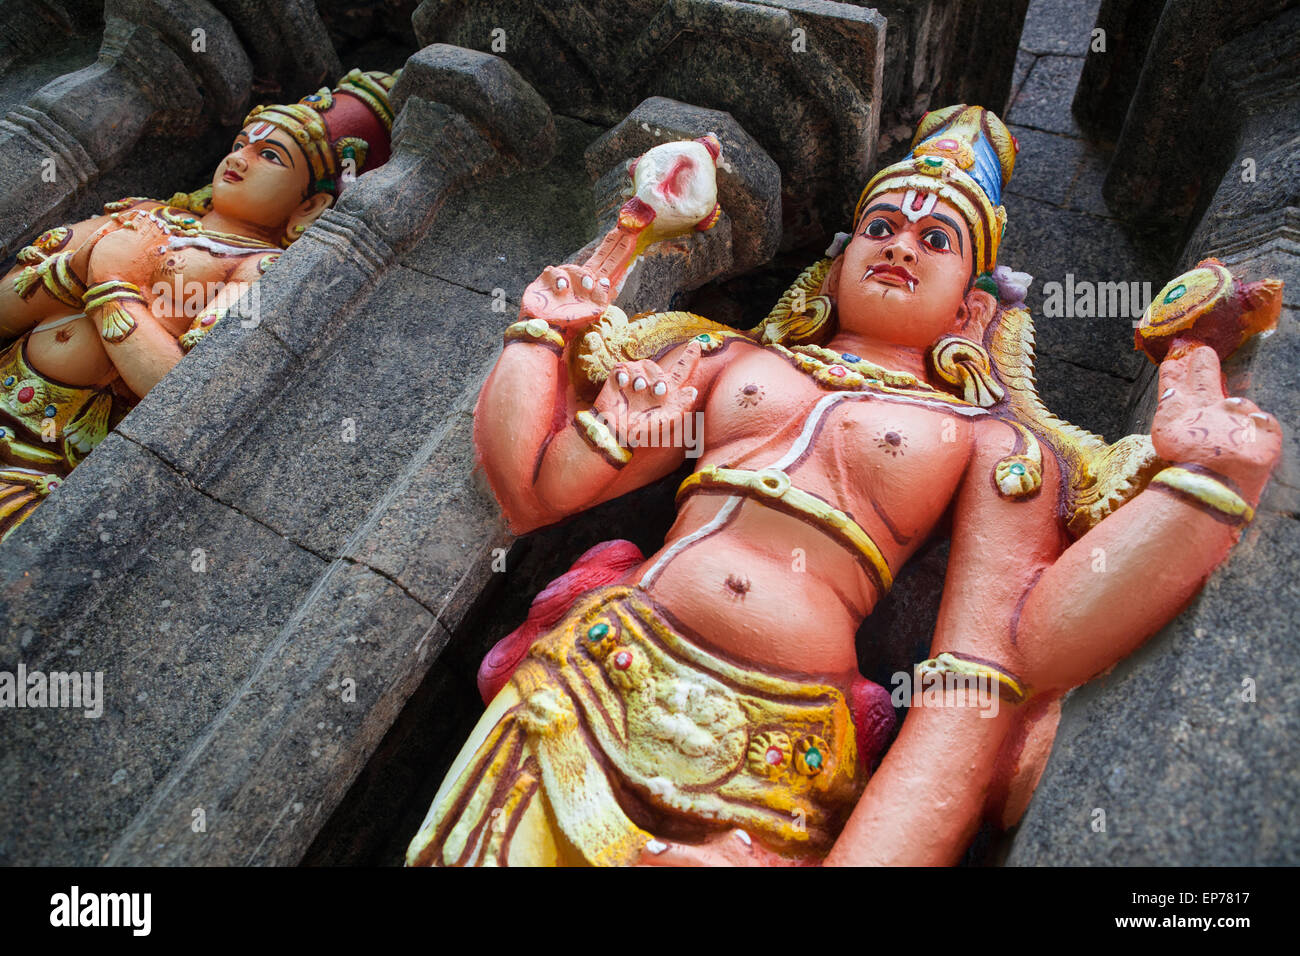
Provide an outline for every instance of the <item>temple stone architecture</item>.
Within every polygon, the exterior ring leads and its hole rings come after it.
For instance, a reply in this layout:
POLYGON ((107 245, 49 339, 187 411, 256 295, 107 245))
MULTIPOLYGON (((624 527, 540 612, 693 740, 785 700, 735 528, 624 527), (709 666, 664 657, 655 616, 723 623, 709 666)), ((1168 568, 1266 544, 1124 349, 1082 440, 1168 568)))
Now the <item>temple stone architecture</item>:
MULTIPOLYGON (((718 226, 653 250, 623 292, 627 311, 686 307, 737 326, 752 324, 849 221, 858 191, 878 164, 899 157, 924 110, 964 100, 999 110, 1022 144, 1001 262, 1032 275, 1041 393, 1054 413, 1110 438, 1150 428, 1155 369, 1131 349, 1137 292, 1120 315, 1053 314, 1046 286, 1080 281, 1160 286, 1208 255, 1245 275, 1286 280, 1280 328, 1232 359, 1230 384, 1283 422, 1285 457, 1243 542, 1186 611, 1131 659, 1069 697, 1041 784, 1018 828, 981 834, 967 863, 1300 863, 1298 662, 1292 620, 1300 603, 1300 403, 1292 370, 1300 363, 1300 153, 1300 2, 1208 0, 883 0, 875 5, 814 0, 577 0, 396 0, 363 8, 342 0, 27 0, 21 9, 40 31, 0 19, 0 251, 8 260, 36 234, 127 195, 164 197, 202 184, 252 104, 302 97, 351 68, 397 70, 392 160, 358 180, 0 549, 0 670, 103 672, 103 716, 64 709, 0 710, 0 864, 395 864, 480 711, 474 673, 487 648, 522 621, 532 597, 588 547, 617 535, 650 550, 670 525, 678 474, 564 523, 514 540, 473 461, 471 410, 526 286, 545 266, 579 257, 608 226, 626 194, 628 162, 656 143, 714 132, 723 143, 718 226)), ((920 555, 862 631, 888 648, 869 675, 881 681, 926 655, 947 555, 941 540, 920 555)))

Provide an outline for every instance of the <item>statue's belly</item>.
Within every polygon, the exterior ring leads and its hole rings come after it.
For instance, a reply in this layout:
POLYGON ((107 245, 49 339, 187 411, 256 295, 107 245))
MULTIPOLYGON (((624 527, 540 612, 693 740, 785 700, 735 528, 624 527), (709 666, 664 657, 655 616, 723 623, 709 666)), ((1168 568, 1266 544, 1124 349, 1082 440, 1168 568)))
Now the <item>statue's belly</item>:
POLYGON ((805 521, 744 500, 724 527, 675 552, 672 545, 685 535, 677 529, 698 530, 726 499, 724 495, 690 498, 667 545, 627 580, 631 583, 648 581, 647 590, 674 618, 707 645, 739 661, 786 674, 849 677, 856 672, 855 634, 877 598, 873 586, 851 552, 805 521))

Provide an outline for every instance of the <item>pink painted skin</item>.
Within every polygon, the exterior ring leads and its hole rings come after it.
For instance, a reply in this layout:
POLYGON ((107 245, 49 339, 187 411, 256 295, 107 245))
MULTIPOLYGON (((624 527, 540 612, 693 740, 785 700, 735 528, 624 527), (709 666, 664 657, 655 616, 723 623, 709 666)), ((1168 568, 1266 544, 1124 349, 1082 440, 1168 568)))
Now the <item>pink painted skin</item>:
MULTIPOLYGON (((997 418, 967 418, 919 405, 874 400, 841 402, 828 412, 802 461, 786 469, 793 483, 854 515, 897 573, 953 505, 951 558, 932 648, 995 661, 1034 694, 1026 704, 1003 703, 993 718, 972 707, 914 707, 824 863, 950 865, 959 859, 984 816, 1024 805, 1054 729, 1057 697, 1124 658, 1186 605, 1241 533, 1204 509, 1155 487, 1143 491, 1077 541, 1069 540, 1059 510, 1062 470, 1045 444, 1042 491, 1026 500, 1007 500, 997 493, 990 477, 997 462, 1015 448, 1015 431, 997 418), (1106 555, 1105 573, 1093 571, 1098 548, 1106 555)), ((710 648, 762 671, 827 680, 846 690, 857 676, 854 635, 881 595, 851 553, 809 523, 746 500, 727 523, 668 560, 646 589, 710 648)), ((979 340, 996 309, 992 296, 967 286, 971 274, 970 241, 959 214, 943 201, 916 223, 883 206, 901 207, 901 192, 878 196, 824 285, 837 305, 838 330, 829 347, 926 379, 926 349, 951 332, 979 340)), ((513 530, 523 533, 625 493, 674 471, 685 457, 682 448, 638 447, 627 465, 617 470, 587 445, 571 421, 581 407, 561 357, 526 343, 508 344, 483 389, 475 414, 475 438, 482 465, 513 530)), ((617 366, 601 390, 594 407, 626 432, 702 410, 705 417, 704 453, 698 464, 754 469, 770 466, 791 447, 813 405, 829 393, 770 349, 735 342, 707 358, 691 343, 662 358, 617 366)), ((1254 505, 1280 455, 1281 426, 1245 399, 1226 399, 1216 354, 1200 347, 1160 367, 1161 401, 1151 431, 1156 450, 1167 462, 1201 464, 1230 479, 1254 505), (1254 441, 1240 440, 1252 413, 1254 441)), ((523 315, 548 318, 571 340, 610 302, 607 289, 582 290, 583 266, 548 268, 525 294, 523 315)), ((675 844, 643 861, 655 865, 733 865, 793 862, 735 833, 723 833, 700 844, 675 844)), ((727 501, 724 494, 687 497, 661 551, 626 578, 636 583, 674 543, 705 525, 727 501)))

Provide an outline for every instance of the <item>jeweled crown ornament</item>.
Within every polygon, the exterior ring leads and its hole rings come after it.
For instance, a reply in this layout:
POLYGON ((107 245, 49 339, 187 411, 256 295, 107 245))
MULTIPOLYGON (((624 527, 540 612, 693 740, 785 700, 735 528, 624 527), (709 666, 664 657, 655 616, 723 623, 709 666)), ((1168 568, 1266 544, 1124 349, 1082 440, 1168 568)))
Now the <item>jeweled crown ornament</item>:
POLYGON ((386 162, 390 153, 393 116, 388 94, 399 75, 355 69, 344 76, 334 90, 324 87, 293 104, 264 105, 253 108, 243 122, 253 140, 265 138, 277 128, 289 134, 304 152, 312 168, 315 192, 325 192, 337 197, 352 179, 386 162))
POLYGON ((972 236, 976 274, 981 276, 992 271, 1006 223, 1006 210, 1001 204, 1001 195, 1012 174, 1019 147, 1016 139, 993 112, 978 106, 956 105, 927 113, 919 123, 909 154, 900 162, 884 168, 868 182, 855 209, 854 228, 871 198, 890 191, 906 190, 903 213, 914 220, 931 212, 938 198, 947 201, 963 215, 972 236))

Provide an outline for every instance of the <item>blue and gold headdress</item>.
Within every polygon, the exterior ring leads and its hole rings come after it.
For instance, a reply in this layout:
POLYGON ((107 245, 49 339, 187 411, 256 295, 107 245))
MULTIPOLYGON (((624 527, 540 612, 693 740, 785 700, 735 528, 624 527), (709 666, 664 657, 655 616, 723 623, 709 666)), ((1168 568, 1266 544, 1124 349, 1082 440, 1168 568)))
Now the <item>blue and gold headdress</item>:
POLYGON ((854 229, 870 198, 889 191, 906 190, 904 215, 919 215, 933 206, 932 196, 942 198, 960 212, 970 228, 977 275, 993 270, 1006 221, 1006 210, 1001 204, 1001 194, 1012 174, 1019 145, 996 114, 977 106, 956 105, 927 113, 920 122, 907 158, 878 172, 864 189, 855 211, 854 229))

